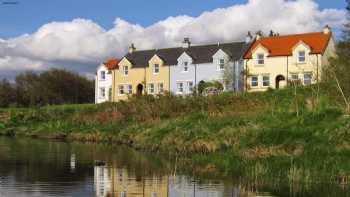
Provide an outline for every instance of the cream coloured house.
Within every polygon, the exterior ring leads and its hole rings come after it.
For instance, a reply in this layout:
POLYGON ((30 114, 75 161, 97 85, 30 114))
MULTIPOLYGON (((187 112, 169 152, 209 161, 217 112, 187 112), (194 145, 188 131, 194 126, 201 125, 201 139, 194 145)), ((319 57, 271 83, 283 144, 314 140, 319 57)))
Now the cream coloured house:
POLYGON ((335 55, 335 42, 332 36, 332 32, 330 27, 326 26, 322 32, 318 32, 289 35, 275 35, 267 37, 264 37, 260 34, 257 35, 255 40, 247 51, 244 57, 245 61, 244 65, 245 75, 244 79, 246 91, 263 91, 269 88, 277 89, 287 86, 288 81, 299 81, 304 85, 308 85, 316 83, 322 79, 322 70, 329 64, 328 59, 335 55))
POLYGON ((166 62, 163 57, 164 53, 168 53, 168 49, 156 50, 148 50, 136 51, 136 48, 132 45, 129 49, 128 54, 124 56, 118 65, 118 69, 113 70, 113 89, 112 93, 113 97, 112 100, 116 102, 122 100, 127 100, 129 96, 136 95, 143 95, 147 94, 152 95, 161 95, 169 91, 169 66, 166 62))

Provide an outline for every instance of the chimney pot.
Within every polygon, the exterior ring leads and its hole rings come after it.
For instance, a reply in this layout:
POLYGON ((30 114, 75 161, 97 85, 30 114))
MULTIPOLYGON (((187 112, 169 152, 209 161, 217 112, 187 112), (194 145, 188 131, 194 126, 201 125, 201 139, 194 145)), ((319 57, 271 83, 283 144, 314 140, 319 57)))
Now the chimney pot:
POLYGON ((130 54, 131 54, 136 51, 136 49, 133 43, 132 43, 129 48, 128 51, 130 54))
POLYGON ((263 36, 263 35, 262 31, 258 31, 256 34, 256 40, 260 40, 263 36))
POLYGON ((248 33, 246 37, 246 43, 250 43, 252 41, 253 37, 250 31, 248 31, 248 33))
POLYGON ((326 25, 323 30, 324 34, 328 34, 332 32, 332 30, 330 26, 328 25, 326 25))
POLYGON ((190 48, 191 44, 191 43, 189 38, 184 38, 184 40, 182 44, 183 44, 183 48, 190 48))

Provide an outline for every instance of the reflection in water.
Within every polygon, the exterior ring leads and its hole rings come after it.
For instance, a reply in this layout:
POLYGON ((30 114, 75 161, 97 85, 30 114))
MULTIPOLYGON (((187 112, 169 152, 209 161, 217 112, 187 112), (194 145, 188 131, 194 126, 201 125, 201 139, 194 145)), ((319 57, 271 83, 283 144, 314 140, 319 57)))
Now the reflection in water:
MULTIPOLYGON (((96 165, 94 168, 94 175, 95 193, 97 197, 107 197, 111 196, 122 197, 233 197, 250 196, 252 197, 258 195, 251 192, 242 191, 239 186, 225 185, 225 183, 219 181, 213 182, 209 181, 204 184, 201 184, 194 180, 190 177, 182 175, 178 176, 174 176, 168 175, 156 177, 137 177, 126 169, 120 168, 116 166, 96 165)), ((266 193, 262 196, 270 196, 270 193, 266 193)))
POLYGON ((269 182, 260 181, 259 177, 252 181, 244 178, 237 180, 233 178, 224 176, 218 177, 207 175, 211 178, 204 178, 200 176, 193 176, 193 169, 200 168, 195 166, 189 167, 185 171, 173 170, 182 168, 176 168, 168 158, 141 153, 124 147, 115 147, 103 145, 74 143, 52 142, 22 138, 13 139, 0 137, 0 197, 76 197, 88 197, 92 196, 105 197, 222 197, 252 197, 256 196, 309 197, 348 196, 349 189, 346 185, 316 184, 311 183, 290 185, 280 180, 269 182), (97 163, 94 161, 102 161, 97 163))
POLYGON ((75 154, 71 154, 70 163, 71 172, 74 172, 76 167, 76 155, 75 154))
POLYGON ((115 167, 108 167, 105 165, 100 166, 94 166, 95 186, 95 192, 97 197, 113 196, 128 197, 148 196, 151 197, 164 197, 168 196, 168 181, 166 177, 162 177, 158 178, 156 177, 147 179, 130 175, 126 169, 119 168, 115 167))

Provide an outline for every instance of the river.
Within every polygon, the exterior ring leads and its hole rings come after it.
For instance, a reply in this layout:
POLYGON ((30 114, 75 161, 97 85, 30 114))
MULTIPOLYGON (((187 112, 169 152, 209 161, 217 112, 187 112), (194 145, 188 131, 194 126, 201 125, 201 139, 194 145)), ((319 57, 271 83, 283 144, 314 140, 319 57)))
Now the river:
POLYGON ((192 172, 190 166, 185 170, 177 169, 176 159, 139 152, 125 147, 119 146, 75 143, 71 143, 24 138, 14 138, 0 137, 0 197, 32 197, 51 196, 55 197, 76 196, 87 196, 144 197, 224 197, 287 196, 348 196, 350 190, 346 185, 318 184, 311 184, 301 189, 277 181, 267 184, 244 183, 238 179, 230 177, 207 173, 203 176, 192 172))

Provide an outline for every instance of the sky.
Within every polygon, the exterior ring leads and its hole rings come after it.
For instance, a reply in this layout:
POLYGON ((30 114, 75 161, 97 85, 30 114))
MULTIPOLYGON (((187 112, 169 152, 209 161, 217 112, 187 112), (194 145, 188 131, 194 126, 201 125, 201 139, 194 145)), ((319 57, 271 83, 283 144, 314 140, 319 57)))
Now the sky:
POLYGON ((226 42, 242 40, 247 32, 262 30, 266 32, 272 29, 282 34, 312 31, 321 31, 324 24, 330 24, 336 34, 341 26, 345 21, 345 0, 178 0, 174 1, 156 0, 147 1, 143 0, 47 0, 0 0, 0 78, 8 78, 27 70, 39 71, 55 67, 73 70, 85 75, 92 76, 97 65, 110 57, 122 57, 131 43, 135 43, 137 49, 160 48, 178 45, 184 37, 190 37, 194 43, 226 42), (17 4, 10 4, 5 2, 17 2, 17 4))

